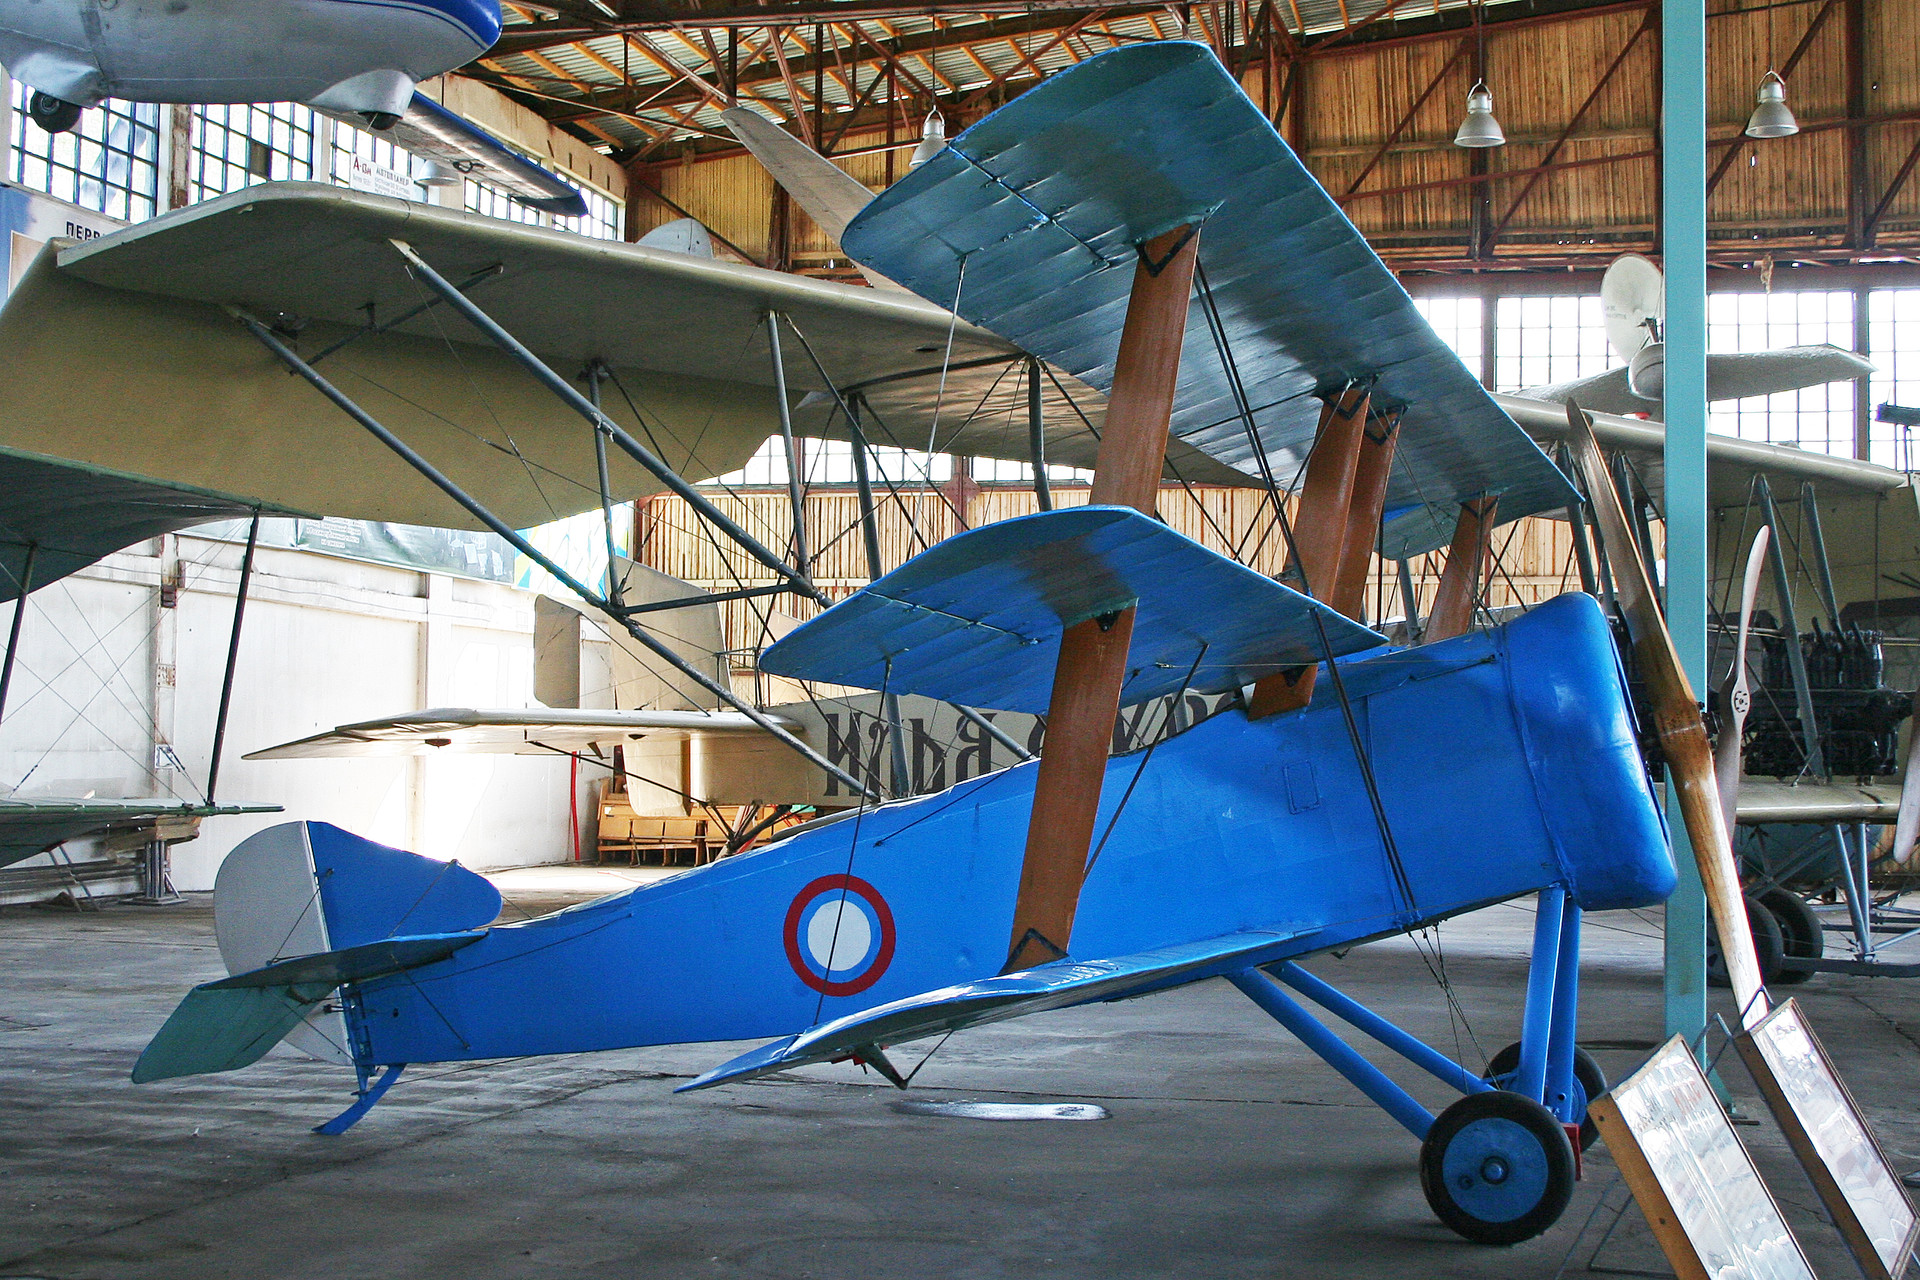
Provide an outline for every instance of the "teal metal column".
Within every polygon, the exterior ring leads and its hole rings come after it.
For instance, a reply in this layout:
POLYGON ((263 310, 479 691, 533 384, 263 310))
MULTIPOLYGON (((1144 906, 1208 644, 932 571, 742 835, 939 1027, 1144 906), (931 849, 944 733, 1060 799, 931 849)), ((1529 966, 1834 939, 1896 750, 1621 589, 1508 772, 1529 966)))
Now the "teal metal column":
MULTIPOLYGON (((1708 583, 1706 496, 1706 115, 1705 0, 1666 0, 1662 7, 1662 234, 1665 280, 1665 400, 1666 614, 1684 671, 1697 694, 1707 688, 1706 656, 1708 583)), ((1669 783, 1669 814, 1680 884, 1666 906, 1664 992, 1666 1032, 1692 1036, 1706 1025, 1705 895, 1669 783)))

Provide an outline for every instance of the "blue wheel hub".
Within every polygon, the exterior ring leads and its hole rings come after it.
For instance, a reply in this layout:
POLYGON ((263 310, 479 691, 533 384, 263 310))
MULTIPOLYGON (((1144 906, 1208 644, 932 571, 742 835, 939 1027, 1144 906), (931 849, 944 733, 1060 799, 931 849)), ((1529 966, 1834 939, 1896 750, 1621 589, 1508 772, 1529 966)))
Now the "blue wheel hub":
POLYGON ((1548 1159, 1535 1135, 1519 1123, 1501 1118, 1482 1118, 1463 1127, 1447 1145, 1441 1164, 1445 1183, 1451 1198, 1464 1210, 1486 1223, 1511 1222, 1534 1209, 1547 1191, 1550 1175, 1548 1159))

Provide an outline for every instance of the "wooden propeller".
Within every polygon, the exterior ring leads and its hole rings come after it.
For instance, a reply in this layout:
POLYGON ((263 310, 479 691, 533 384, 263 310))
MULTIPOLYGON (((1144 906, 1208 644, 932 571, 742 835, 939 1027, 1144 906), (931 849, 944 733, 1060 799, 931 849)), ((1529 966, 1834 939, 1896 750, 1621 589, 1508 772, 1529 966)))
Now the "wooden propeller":
POLYGON ((1744 723, 1751 705, 1747 669, 1747 655, 1751 620, 1770 539, 1770 528, 1762 526, 1755 535, 1746 564, 1736 645, 1728 676, 1721 690, 1721 732, 1715 745, 1714 760, 1724 822, 1729 834, 1736 828, 1744 723))
POLYGON ((1570 400, 1567 406, 1570 446, 1584 474, 1603 543, 1612 566, 1616 596, 1631 635, 1636 663, 1649 688, 1655 731, 1666 757, 1684 824, 1695 855, 1743 1026, 1750 1028, 1766 1015, 1768 1008, 1720 798, 1713 753, 1700 707, 1675 649, 1650 578, 1585 412, 1570 400))

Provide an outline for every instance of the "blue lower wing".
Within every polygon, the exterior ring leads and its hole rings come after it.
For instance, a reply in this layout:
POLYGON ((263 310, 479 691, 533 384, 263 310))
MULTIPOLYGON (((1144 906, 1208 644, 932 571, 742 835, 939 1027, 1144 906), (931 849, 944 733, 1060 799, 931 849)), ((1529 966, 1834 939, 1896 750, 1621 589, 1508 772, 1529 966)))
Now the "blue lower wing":
POLYGON ((1063 959, 1022 971, 940 989, 883 1004, 768 1044, 716 1067, 675 1091, 688 1091, 755 1077, 795 1067, 841 1059, 867 1047, 896 1044, 1048 1010, 1097 1001, 1118 999, 1272 961, 1283 956, 1318 929, 1243 930, 1209 939, 1100 960, 1063 959))

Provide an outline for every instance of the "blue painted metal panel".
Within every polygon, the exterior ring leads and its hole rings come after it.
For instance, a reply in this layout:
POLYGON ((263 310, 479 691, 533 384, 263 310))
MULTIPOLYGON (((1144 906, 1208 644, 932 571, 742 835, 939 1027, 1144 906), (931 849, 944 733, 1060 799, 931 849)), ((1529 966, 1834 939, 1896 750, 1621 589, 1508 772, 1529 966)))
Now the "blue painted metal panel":
POLYGON ((1254 965, 1314 930, 1250 930, 1125 956, 1086 961, 1059 960, 1023 971, 950 986, 861 1011, 751 1050, 676 1088, 676 1093, 700 1089, 808 1064, 834 1061, 868 1044, 893 1045, 1038 1012, 1102 1000, 1120 999, 1174 981, 1193 981, 1254 965))
MULTIPOLYGON (((1566 480, 1439 339, 1390 272, 1207 48, 1169 41, 1119 48, 1056 75, 966 130, 935 157, 876 198, 849 226, 841 240, 851 257, 1098 387, 1109 390, 1138 243, 1186 222, 1204 221, 1199 250, 1258 429, 1260 448, 1284 484, 1298 472, 1316 434, 1320 392, 1376 377, 1375 405, 1404 408, 1382 548, 1392 557, 1430 549, 1448 538, 1461 500, 1498 493, 1501 520, 1568 506, 1575 498, 1566 480)), ((1255 454, 1203 315, 1189 318, 1172 422, 1173 435, 1251 475, 1259 473, 1255 454)))
POLYGON ((760 666, 769 673, 950 700, 964 705, 1045 714, 1063 628, 1137 603, 1123 706, 1175 692, 1191 677, 1190 691, 1209 694, 1234 689, 1288 667, 1316 663, 1323 657, 1315 614, 1336 657, 1385 645, 1386 638, 1295 591, 1225 558, 1129 507, 1080 507, 999 522, 949 538, 802 626, 765 651, 760 666))
POLYGON ((318 889, 330 941, 336 951, 390 939, 398 935, 450 934, 486 925, 500 914, 501 896, 488 881, 453 862, 443 862, 372 842, 325 822, 306 823, 318 889))
MULTIPOLYGON (((776 1037, 894 1000, 994 976, 1003 962, 1037 766, 1027 763, 936 795, 905 801, 635 890, 534 921, 502 926, 441 963, 361 985, 348 1015, 370 1064, 498 1057, 662 1043, 776 1037)), ((1503 628, 1409 652, 1354 658, 1342 664, 1421 921, 1562 884, 1585 906, 1647 905, 1671 890, 1674 871, 1633 740, 1616 668, 1606 653, 1607 625, 1588 596, 1552 600, 1503 628)), ((1070 945, 1077 958, 1125 956, 1244 930, 1318 928, 1291 945, 1304 954, 1398 931, 1410 916, 1392 876, 1337 704, 1328 699, 1302 711, 1251 722, 1237 710, 1220 714, 1140 755, 1111 760, 1096 830, 1112 832, 1087 879, 1070 945), (1291 802, 1287 779, 1311 772, 1317 804, 1291 802)))

